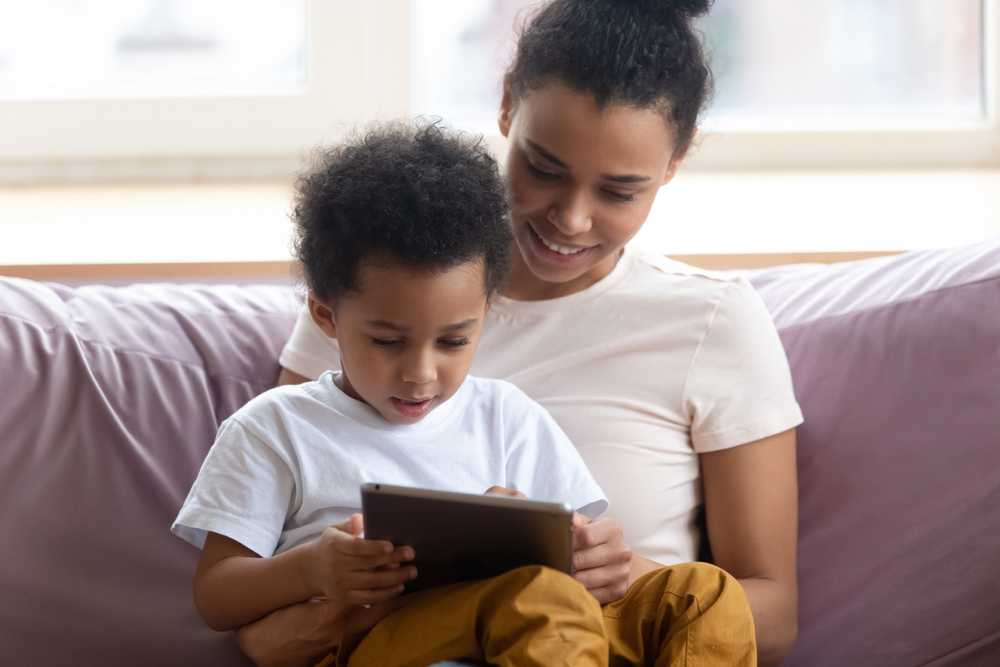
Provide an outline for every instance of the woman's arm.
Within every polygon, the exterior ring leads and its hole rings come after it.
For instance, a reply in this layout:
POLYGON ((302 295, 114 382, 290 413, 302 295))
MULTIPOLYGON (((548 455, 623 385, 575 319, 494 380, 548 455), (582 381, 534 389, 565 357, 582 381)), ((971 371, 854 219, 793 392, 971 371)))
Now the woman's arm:
POLYGON ((797 634, 797 590, 796 567, 797 527, 797 484, 795 434, 794 429, 747 444, 701 455, 708 536, 715 564, 733 575, 744 588, 753 613, 758 647, 758 663, 763 667, 778 665, 791 649, 797 634))

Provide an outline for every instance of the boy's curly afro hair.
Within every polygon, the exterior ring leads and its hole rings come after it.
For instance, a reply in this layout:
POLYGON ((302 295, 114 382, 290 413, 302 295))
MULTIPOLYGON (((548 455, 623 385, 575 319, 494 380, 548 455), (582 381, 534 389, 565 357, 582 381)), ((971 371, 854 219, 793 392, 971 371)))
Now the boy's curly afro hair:
POLYGON ((447 130, 438 121, 414 123, 397 122, 372 125, 335 146, 318 150, 313 170, 297 178, 293 217, 295 227, 294 254, 300 262, 308 288, 321 300, 331 305, 346 293, 358 289, 359 269, 367 263, 399 262, 409 267, 434 271, 446 270, 469 261, 483 261, 485 294, 492 297, 502 289, 509 269, 512 234, 508 220, 509 205, 505 183, 496 160, 479 137, 447 130))

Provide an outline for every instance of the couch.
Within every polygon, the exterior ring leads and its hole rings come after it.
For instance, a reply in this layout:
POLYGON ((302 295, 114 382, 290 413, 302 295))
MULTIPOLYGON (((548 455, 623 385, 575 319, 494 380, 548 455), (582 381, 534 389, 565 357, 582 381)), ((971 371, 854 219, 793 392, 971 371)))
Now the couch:
MULTIPOLYGON (((195 285, 69 286, 0 277, 0 665, 171 665, 224 667, 249 664, 228 636, 204 626, 191 603, 191 578, 199 552, 168 531, 222 419, 277 380, 277 356, 294 323, 297 302, 291 288, 278 286, 195 285)), ((805 422, 798 432, 800 633, 788 666, 880 665, 891 666, 1000 666, 1000 239, 975 245, 834 265, 795 265, 751 272, 753 283, 771 311, 788 354, 805 422)))

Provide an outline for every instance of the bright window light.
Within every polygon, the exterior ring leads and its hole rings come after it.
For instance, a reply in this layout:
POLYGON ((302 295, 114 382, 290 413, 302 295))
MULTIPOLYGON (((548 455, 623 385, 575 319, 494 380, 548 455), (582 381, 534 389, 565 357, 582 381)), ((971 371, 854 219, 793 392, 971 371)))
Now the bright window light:
POLYGON ((299 92, 305 84, 306 10, 302 0, 67 0, 0 0, 0 98, 25 100, 166 97, 202 97, 287 94, 299 92))
MULTIPOLYGON (((728 126, 745 123, 769 126, 796 118, 809 124, 858 123, 960 122, 985 118, 983 52, 983 0, 716 0, 709 15, 698 22, 712 56, 717 92, 707 119, 710 125, 728 126)), ((494 129, 502 75, 513 54, 515 20, 523 19, 539 3, 522 0, 413 0, 415 109, 484 131, 494 129)))

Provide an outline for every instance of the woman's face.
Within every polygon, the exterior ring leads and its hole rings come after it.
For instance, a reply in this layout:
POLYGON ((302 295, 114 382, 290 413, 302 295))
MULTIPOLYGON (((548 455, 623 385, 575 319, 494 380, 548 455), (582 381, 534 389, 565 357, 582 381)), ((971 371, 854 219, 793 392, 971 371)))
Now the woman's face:
POLYGON ((591 96, 576 92, 557 82, 528 93, 514 104, 509 94, 504 95, 498 125, 510 144, 506 167, 511 183, 514 200, 511 220, 518 249, 507 295, 522 300, 554 298, 583 290, 611 272, 621 247, 637 233, 647 217, 658 189, 672 178, 680 161, 671 159, 674 139, 661 115, 653 110, 614 106, 600 110, 591 96))

